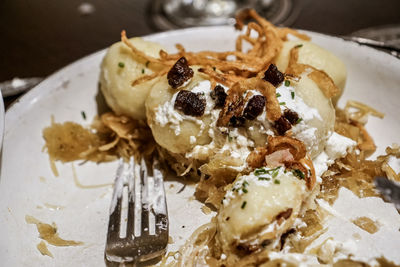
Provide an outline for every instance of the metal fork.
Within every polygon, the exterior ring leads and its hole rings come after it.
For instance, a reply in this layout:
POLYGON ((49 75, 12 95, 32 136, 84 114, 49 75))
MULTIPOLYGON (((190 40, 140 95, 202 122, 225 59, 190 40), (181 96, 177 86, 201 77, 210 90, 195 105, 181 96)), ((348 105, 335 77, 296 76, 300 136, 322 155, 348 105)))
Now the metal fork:
POLYGON ((165 193, 163 183, 163 175, 160 170, 158 161, 154 160, 151 168, 147 168, 147 163, 143 158, 139 166, 131 156, 128 167, 129 168, 125 168, 124 160, 120 159, 117 171, 111 205, 105 252, 105 260, 108 266, 117 266, 123 263, 135 263, 146 261, 158 257, 164 253, 168 242, 168 219, 165 193))

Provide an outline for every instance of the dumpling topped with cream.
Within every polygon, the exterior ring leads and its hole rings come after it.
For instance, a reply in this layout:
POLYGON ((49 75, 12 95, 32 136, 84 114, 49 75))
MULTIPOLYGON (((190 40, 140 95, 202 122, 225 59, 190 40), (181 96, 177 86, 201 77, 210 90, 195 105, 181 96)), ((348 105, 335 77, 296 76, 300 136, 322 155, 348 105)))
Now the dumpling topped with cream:
POLYGON ((191 160, 206 164, 201 168, 210 174, 216 169, 224 168, 239 172, 247 167, 246 158, 255 147, 266 145, 268 136, 290 136, 304 142, 311 159, 319 154, 323 149, 329 134, 333 130, 334 120, 334 110, 330 100, 322 93, 317 84, 305 75, 298 77, 286 76, 271 64, 268 70, 257 77, 243 80, 238 82, 230 88, 220 84, 212 85, 205 75, 199 72, 197 67, 184 66, 188 69, 193 68, 193 76, 189 77, 180 87, 174 88, 170 85, 167 75, 160 78, 158 82, 154 85, 146 101, 146 110, 147 120, 156 142, 173 156, 177 154, 191 160))

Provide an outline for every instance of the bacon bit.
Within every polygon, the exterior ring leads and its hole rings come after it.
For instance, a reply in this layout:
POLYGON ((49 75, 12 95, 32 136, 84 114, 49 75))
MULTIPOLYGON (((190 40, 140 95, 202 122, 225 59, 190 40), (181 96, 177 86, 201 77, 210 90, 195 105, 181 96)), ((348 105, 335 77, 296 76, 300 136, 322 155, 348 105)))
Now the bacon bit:
POLYGON ((276 89, 273 85, 268 82, 263 80, 259 77, 255 77, 247 79, 235 83, 228 91, 228 95, 226 99, 225 104, 220 114, 217 122, 217 126, 222 126, 227 127, 232 117, 234 116, 237 118, 242 117, 244 106, 251 96, 250 94, 246 94, 246 99, 243 99, 243 94, 246 90, 253 89, 258 91, 265 97, 266 101, 266 107, 267 119, 270 121, 274 121, 280 118, 281 114, 280 106, 276 96, 276 89))
POLYGON ((193 70, 189 67, 187 60, 185 57, 181 57, 172 67, 168 73, 167 77, 169 85, 173 88, 176 89, 181 86, 187 81, 192 78, 194 74, 193 70))
POLYGON ((297 124, 298 120, 299 120, 299 116, 298 113, 289 109, 285 109, 284 113, 283 114, 284 117, 293 125, 297 124))
POLYGON ((215 86, 213 91, 210 93, 210 97, 215 101, 215 108, 221 108, 224 106, 227 95, 224 89, 221 85, 216 85, 218 86, 215 86))
POLYGON ((315 82, 327 98, 331 98, 337 95, 341 90, 335 85, 333 81, 329 76, 329 75, 322 70, 317 69, 309 65, 305 64, 298 63, 298 59, 299 55, 298 52, 301 47, 295 46, 290 51, 290 56, 288 66, 285 72, 290 75, 300 76, 307 68, 312 70, 307 76, 315 82))
POLYGON ((185 90, 180 90, 177 96, 174 104, 174 108, 178 110, 183 112, 185 115, 196 116, 202 116, 204 113, 206 105, 206 101, 204 97, 202 97, 198 94, 185 90))
POLYGON ((283 116, 282 116, 277 120, 275 121, 274 125, 273 125, 279 135, 283 136, 284 135, 286 131, 290 130, 291 128, 292 127, 290 122, 283 116))
POLYGON ((278 69, 274 64, 270 64, 267 70, 265 71, 263 79, 268 82, 269 82, 276 87, 284 81, 284 74, 278 70, 278 69))
POLYGON ((268 151, 266 147, 257 147, 249 154, 246 160, 247 163, 249 167, 254 168, 259 168, 263 166, 265 162, 268 151))
POLYGON ((270 154, 276 151, 280 150, 289 149, 291 154, 293 155, 295 161, 297 161, 305 157, 306 155, 306 148, 304 144, 300 141, 294 138, 286 136, 268 136, 268 145, 267 143, 268 154, 270 154))
POLYGON ((243 115, 246 119, 250 120, 254 120, 257 117, 262 113, 265 106, 265 97, 261 95, 257 95, 250 98, 244 110, 243 115))
POLYGON ((252 78, 250 79, 243 80, 234 84, 228 91, 228 95, 226 98, 225 104, 223 108, 219 114, 219 117, 217 122, 217 126, 221 126, 225 127, 232 123, 231 121, 232 117, 234 121, 238 118, 241 118, 243 113, 244 105, 251 96, 251 94, 247 94, 245 100, 243 97, 243 93, 250 88, 254 88, 258 78, 252 78))

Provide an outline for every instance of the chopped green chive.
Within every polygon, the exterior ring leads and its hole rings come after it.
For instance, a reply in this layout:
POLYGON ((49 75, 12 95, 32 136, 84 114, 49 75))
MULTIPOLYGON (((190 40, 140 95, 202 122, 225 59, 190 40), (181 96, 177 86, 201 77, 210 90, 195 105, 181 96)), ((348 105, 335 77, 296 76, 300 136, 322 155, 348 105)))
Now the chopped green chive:
POLYGON ((304 179, 305 178, 305 174, 300 170, 298 169, 296 169, 292 171, 293 174, 301 179, 304 179))
POLYGON ((285 80, 284 86, 285 85, 286 87, 290 86, 290 81, 289 80, 285 80))
POLYGON ((295 48, 300 48, 304 45, 302 44, 298 44, 300 45, 296 45, 295 48))
POLYGON ((263 180, 268 181, 271 179, 267 177, 258 177, 258 180, 263 181, 263 180))
POLYGON ((146 73, 145 72, 145 69, 142 69, 142 74, 146 73))
POLYGON ((282 95, 280 93, 276 93, 276 97, 280 97, 282 95))
POLYGON ((277 170, 273 172, 271 176, 273 177, 271 178, 276 178, 279 172, 279 170, 277 170))
MULTIPOLYGON (((254 172, 255 175, 258 176, 265 174, 269 174, 270 175, 274 178, 278 175, 280 167, 280 166, 273 169, 267 170, 263 168, 256 169, 254 172)), ((260 180, 269 180, 269 178, 267 179, 263 179, 266 177, 259 177, 260 180)))
POLYGON ((258 168, 260 169, 256 169, 254 172, 255 175, 258 176, 263 174, 267 174, 267 170, 266 170, 263 168, 258 168))
POLYGON ((296 121, 296 124, 300 123, 300 122, 304 119, 300 118, 296 121))
POLYGON ((249 185, 247 181, 244 181, 243 184, 245 186, 249 185))
POLYGON ((274 180, 274 184, 280 184, 280 180, 276 179, 274 180))
POLYGON ((123 68, 124 68, 125 65, 124 62, 119 62, 118 65, 118 67, 123 68))
POLYGON ((244 209, 247 203, 248 202, 244 201, 241 206, 241 209, 244 209))
POLYGON ((293 91, 292 90, 291 95, 292 99, 296 98, 295 97, 295 92, 293 91))
POLYGON ((81 114, 84 120, 86 120, 86 115, 84 111, 81 111, 81 114))
POLYGON ((232 137, 228 135, 228 139, 230 143, 231 142, 233 138, 232 137))
POLYGON ((286 102, 279 102, 279 105, 286 105, 286 102))
POLYGON ((242 190, 244 193, 248 193, 248 190, 246 188, 242 188, 242 190))

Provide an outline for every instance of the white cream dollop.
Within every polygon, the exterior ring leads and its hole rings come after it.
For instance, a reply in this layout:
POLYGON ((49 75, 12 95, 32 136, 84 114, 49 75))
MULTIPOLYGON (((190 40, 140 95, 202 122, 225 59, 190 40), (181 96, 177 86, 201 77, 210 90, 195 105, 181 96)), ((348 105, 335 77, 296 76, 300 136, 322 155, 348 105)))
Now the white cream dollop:
MULTIPOLYGON (((161 105, 156 108, 155 116, 155 120, 159 125, 164 126, 169 123, 171 128, 173 129, 176 135, 180 135, 180 123, 185 120, 192 121, 201 126, 201 129, 204 128, 203 121, 197 117, 191 116, 186 115, 179 111, 174 108, 176 98, 179 92, 178 90, 172 97, 170 101, 168 101, 161 105)), ((205 80, 200 82, 190 90, 194 93, 199 93, 204 95, 206 101, 206 105, 205 110, 203 115, 209 115, 213 109, 213 105, 214 101, 212 100, 210 95, 211 89, 211 84, 209 80, 205 80)))
POLYGON ((333 164, 335 160, 343 157, 347 155, 347 153, 355 147, 357 143, 351 139, 341 135, 335 132, 332 132, 327 140, 325 148, 313 161, 314 167, 316 172, 316 176, 320 179, 321 175, 327 170, 329 166, 333 164))

